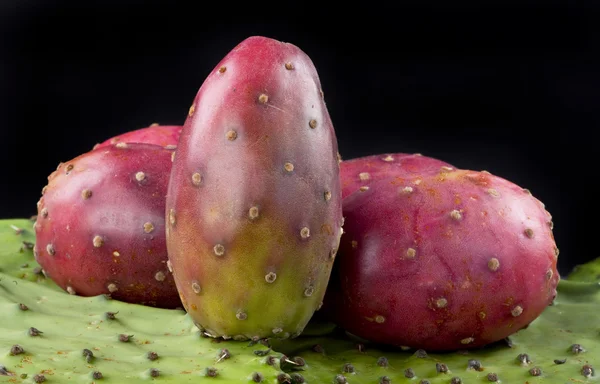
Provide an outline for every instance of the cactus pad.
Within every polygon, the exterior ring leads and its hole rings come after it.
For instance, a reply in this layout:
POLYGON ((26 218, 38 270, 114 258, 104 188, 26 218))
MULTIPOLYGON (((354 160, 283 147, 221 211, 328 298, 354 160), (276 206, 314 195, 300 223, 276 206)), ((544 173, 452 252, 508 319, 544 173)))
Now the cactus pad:
POLYGON ((575 266, 571 272, 568 276, 568 279, 573 281, 594 282, 600 282, 600 257, 584 264, 575 266))
MULTIPOLYGON (((560 282, 556 302, 527 328, 510 337, 510 341, 467 352, 428 354, 424 351, 401 351, 362 343, 337 331, 325 336, 314 337, 309 330, 295 340, 271 340, 271 350, 263 344, 204 338, 185 311, 154 308, 108 299, 104 296, 82 297, 67 294, 34 269, 38 268, 29 245, 34 242, 31 220, 0 220, 0 383, 141 383, 155 381, 166 383, 208 382, 237 383, 374 383, 490 383, 533 383, 596 382, 600 379, 600 326, 596 320, 600 309, 600 283, 564 279, 560 282)), ((581 274, 588 267, 587 263, 578 268, 581 274)))

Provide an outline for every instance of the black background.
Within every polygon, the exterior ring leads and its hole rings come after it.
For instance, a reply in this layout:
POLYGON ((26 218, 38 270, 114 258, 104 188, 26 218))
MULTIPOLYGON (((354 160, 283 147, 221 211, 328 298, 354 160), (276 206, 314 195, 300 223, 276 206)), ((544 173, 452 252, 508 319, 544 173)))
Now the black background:
POLYGON ((195 94, 210 71, 237 43, 252 35, 263 35, 296 44, 312 58, 321 78, 327 105, 337 132, 340 150, 344 159, 383 152, 417 152, 444 160, 458 167, 490 171, 532 191, 553 215, 555 238, 560 249, 559 270, 566 274, 574 265, 598 256, 599 192, 595 134, 599 122, 600 50, 599 7, 579 2, 509 6, 433 5, 399 2, 393 7, 374 2, 369 6, 324 9, 324 4, 247 2, 245 7, 226 2, 134 1, 57 1, 1 0, 0 9, 0 162, 3 166, 0 181, 0 218, 27 217, 36 213, 36 204, 47 177, 61 161, 68 161, 111 136, 153 124, 182 124, 195 94))

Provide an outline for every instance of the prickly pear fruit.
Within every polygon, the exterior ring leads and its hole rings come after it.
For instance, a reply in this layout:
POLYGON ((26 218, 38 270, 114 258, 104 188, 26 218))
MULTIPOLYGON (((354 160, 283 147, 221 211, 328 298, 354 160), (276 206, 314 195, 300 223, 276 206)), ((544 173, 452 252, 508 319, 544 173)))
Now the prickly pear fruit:
POLYGON ((165 199, 173 150, 150 144, 128 144, 97 148, 60 165, 48 178, 48 183, 38 204, 38 213, 35 227, 37 238, 35 248, 36 258, 43 269, 59 286, 71 294, 86 296, 109 294, 115 299, 133 303, 169 308, 173 308, 181 305, 173 278, 169 272, 165 233, 165 199))
POLYGON ((167 245, 174 276, 185 307, 198 324, 211 336, 236 339, 297 336, 322 302, 341 234, 342 214, 336 134, 323 99, 319 77, 311 59, 296 46, 257 35, 244 40, 221 60, 201 86, 185 121, 172 170, 167 199, 167 245))
POLYGON ((123 133, 108 139, 94 146, 94 149, 118 144, 119 143, 141 143, 152 144, 167 147, 176 147, 181 133, 182 126, 174 125, 163 125, 153 124, 147 127, 134 130, 123 133))
POLYGON ((420 178, 427 175, 439 173, 440 171, 454 169, 452 165, 439 159, 419 154, 393 153, 386 153, 384 154, 372 155, 345 160, 340 163, 340 173, 342 188, 342 198, 345 198, 354 192, 361 189, 368 189, 371 182, 389 177, 408 178, 420 178))
POLYGON ((431 350, 449 350, 479 347, 502 339, 531 323, 554 299, 559 276, 556 268, 558 251, 552 232, 551 217, 542 204, 526 190, 505 179, 488 173, 468 170, 453 170, 423 177, 419 183, 390 178, 372 183, 369 189, 352 195, 344 200, 345 231, 326 301, 327 313, 331 313, 335 322, 352 334, 371 341, 431 350))

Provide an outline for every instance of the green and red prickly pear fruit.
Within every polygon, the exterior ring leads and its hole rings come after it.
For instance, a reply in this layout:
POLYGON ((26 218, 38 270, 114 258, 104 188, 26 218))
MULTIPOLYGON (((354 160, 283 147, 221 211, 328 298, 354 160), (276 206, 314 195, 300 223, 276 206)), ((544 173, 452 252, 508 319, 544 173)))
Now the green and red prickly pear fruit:
POLYGON ((554 300, 559 276, 556 268, 558 252, 552 231, 551 215, 544 209, 544 205, 526 190, 507 180, 484 171, 452 170, 420 178, 418 183, 390 178, 372 183, 369 189, 344 199, 345 231, 323 309, 335 323, 350 333, 370 341, 429 350, 453 350, 479 347, 502 339, 527 326, 554 300))
POLYGON ((342 188, 342 198, 344 199, 355 191, 368 189, 370 183, 388 177, 396 177, 400 179, 409 178, 418 178, 448 170, 452 170, 454 166, 442 160, 417 153, 416 154, 398 153, 386 153, 382 154, 365 156, 342 161, 340 165, 340 173, 342 188))
POLYGON ((203 83, 191 107, 183 128, 173 165, 167 198, 167 247, 175 279, 185 308, 208 336, 243 339, 295 337, 299 335, 322 302, 342 232, 342 218, 337 139, 323 96, 317 71, 308 55, 294 45, 255 35, 244 40, 225 56, 203 83))
POLYGON ((108 294, 115 299, 127 302, 166 308, 174 308, 181 305, 177 290, 168 266, 165 232, 165 200, 173 150, 156 145, 133 143, 98 148, 59 165, 58 169, 48 177, 48 184, 43 190, 38 206, 37 220, 34 226, 37 238, 35 249, 36 258, 46 274, 68 293, 84 296, 108 294))
POLYGON ((181 133, 182 126, 174 125, 160 125, 156 123, 146 127, 122 133, 95 145, 93 149, 114 145, 121 143, 141 143, 152 144, 172 148, 176 147, 181 133))

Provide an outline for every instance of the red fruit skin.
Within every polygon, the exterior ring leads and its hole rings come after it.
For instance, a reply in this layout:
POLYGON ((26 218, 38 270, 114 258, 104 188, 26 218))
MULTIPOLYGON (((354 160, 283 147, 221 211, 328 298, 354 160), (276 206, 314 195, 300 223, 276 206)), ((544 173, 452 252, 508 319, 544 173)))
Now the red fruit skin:
POLYGON ((369 186, 374 181, 393 176, 401 179, 409 177, 421 177, 432 174, 436 174, 445 170, 454 169, 453 165, 439 159, 418 154, 396 153, 385 153, 355 158, 342 161, 340 165, 340 175, 342 187, 342 197, 345 198, 362 187, 363 189, 369 186))
POLYGON ((150 126, 130 131, 120 134, 95 145, 94 149, 105 147, 121 143, 142 143, 158 145, 164 147, 176 147, 182 130, 182 126, 172 125, 162 125, 154 124, 150 126))
POLYGON ((418 185, 389 178, 372 183, 368 190, 354 193, 344 200, 344 233, 326 296, 323 310, 328 318, 350 333, 373 342, 436 351, 444 351, 479 347, 502 339, 521 329, 537 318, 556 296, 556 287, 560 278, 556 268, 558 252, 552 231, 551 217, 542 204, 526 190, 505 179, 487 173, 467 170, 454 170, 424 177, 418 185), (405 192, 408 185, 413 192, 405 192))
POLYGON ((36 242, 34 249, 35 258, 48 276, 67 292, 83 296, 110 294, 112 298, 126 302, 164 308, 182 307, 173 278, 167 267, 168 258, 165 241, 165 199, 173 150, 150 144, 129 143, 124 145, 101 147, 61 164, 48 178, 48 183, 38 204, 38 216, 35 224, 36 242))
POLYGON ((167 242, 170 260, 184 306, 199 327, 211 336, 237 339, 270 337, 285 338, 299 335, 323 299, 342 231, 341 195, 336 135, 325 104, 317 71, 309 57, 296 46, 261 36, 253 36, 242 41, 221 60, 200 87, 184 125, 173 165, 167 200, 167 242))

